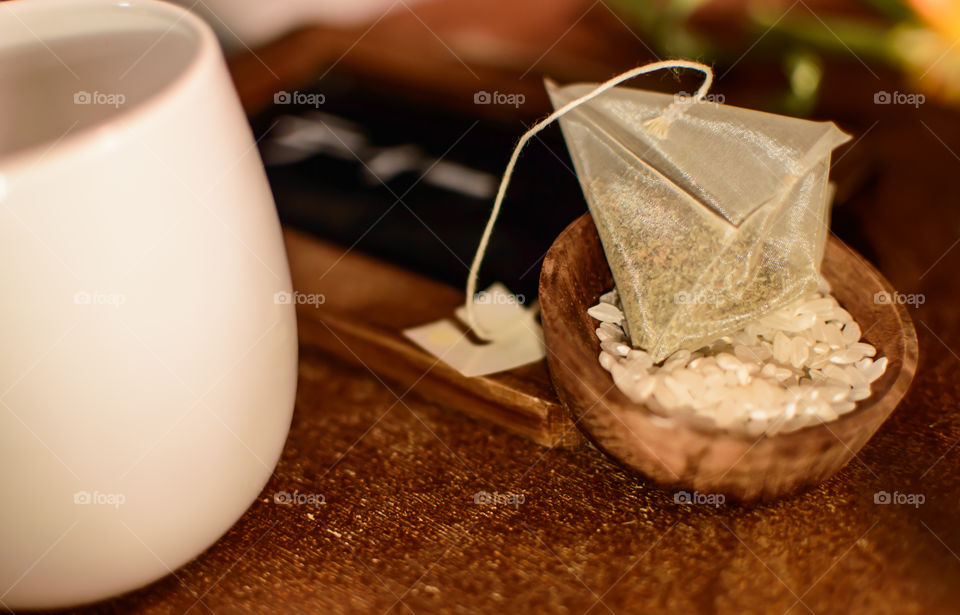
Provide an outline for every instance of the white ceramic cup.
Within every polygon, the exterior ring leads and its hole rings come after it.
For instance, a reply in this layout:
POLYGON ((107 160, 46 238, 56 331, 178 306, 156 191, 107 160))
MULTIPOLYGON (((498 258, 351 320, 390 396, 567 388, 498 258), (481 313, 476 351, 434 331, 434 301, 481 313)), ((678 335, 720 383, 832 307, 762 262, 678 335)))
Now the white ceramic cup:
POLYGON ((208 548, 242 515, 270 478, 289 430, 296 385, 297 344, 290 278, 276 212, 258 153, 212 31, 199 18, 176 6, 150 0, 23 0, 0 3, 0 534, 0 609, 52 607, 93 601, 141 586, 167 574, 208 548))

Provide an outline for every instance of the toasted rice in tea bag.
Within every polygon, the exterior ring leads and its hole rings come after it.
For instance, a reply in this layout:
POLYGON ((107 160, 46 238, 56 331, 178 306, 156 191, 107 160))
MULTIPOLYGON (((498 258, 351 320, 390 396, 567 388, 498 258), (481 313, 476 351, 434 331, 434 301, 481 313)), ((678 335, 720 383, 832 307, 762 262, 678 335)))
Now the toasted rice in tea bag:
MULTIPOLYGON (((828 178, 832 150, 850 138, 832 123, 809 121, 625 87, 613 87, 560 117, 562 130, 614 278, 633 345, 646 349, 657 362, 682 347, 692 351, 815 290, 826 238, 831 193, 828 178)), ((582 84, 560 87, 546 84, 555 108, 594 91, 598 84, 582 84)))

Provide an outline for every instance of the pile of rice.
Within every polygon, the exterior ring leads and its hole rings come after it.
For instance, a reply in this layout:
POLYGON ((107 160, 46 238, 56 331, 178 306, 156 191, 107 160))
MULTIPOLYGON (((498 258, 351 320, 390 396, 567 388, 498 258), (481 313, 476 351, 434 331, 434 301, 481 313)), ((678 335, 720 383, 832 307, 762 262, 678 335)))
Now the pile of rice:
POLYGON ((876 348, 861 341, 862 330, 849 313, 838 304, 825 280, 820 280, 820 290, 694 352, 680 349, 657 365, 646 351, 630 346, 616 290, 605 293, 587 313, 602 323, 595 331, 601 343, 600 365, 611 373, 614 383, 629 398, 664 416, 685 415, 724 430, 752 435, 784 433, 835 419, 855 408, 856 402, 870 397, 872 383, 882 376, 887 366, 887 358, 875 358, 876 348))

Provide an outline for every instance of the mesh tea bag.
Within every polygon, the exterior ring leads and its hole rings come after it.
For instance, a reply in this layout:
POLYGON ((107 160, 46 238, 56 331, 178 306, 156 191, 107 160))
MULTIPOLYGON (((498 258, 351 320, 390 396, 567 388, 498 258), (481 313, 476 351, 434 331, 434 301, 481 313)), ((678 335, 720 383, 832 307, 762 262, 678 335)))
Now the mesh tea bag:
MULTIPOLYGON (((832 123, 809 121, 625 87, 613 87, 561 113, 560 124, 616 283, 632 342, 660 360, 679 348, 696 349, 816 289, 827 229, 831 193, 827 184, 832 150, 850 138, 832 123)), ((555 108, 597 92, 598 84, 558 86, 546 84, 555 108)))
MULTIPOLYGON (((503 344, 516 337, 518 329, 481 322, 482 307, 476 297, 478 274, 522 149, 544 128, 559 120, 616 284, 632 345, 646 349, 658 362, 678 349, 696 349, 816 290, 827 230, 828 211, 832 193, 827 183, 832 150, 850 138, 830 122, 821 123, 704 102, 714 76, 711 67, 689 60, 664 60, 631 69, 601 84, 581 84, 562 87, 546 84, 556 110, 522 135, 509 160, 468 275, 463 319, 478 339, 503 344), (617 86, 626 80, 654 71, 683 68, 702 72, 705 80, 693 97, 669 95, 617 86)), ((427 348, 439 357, 450 344, 435 344, 427 348)), ((538 336, 534 325, 520 330, 538 336)))

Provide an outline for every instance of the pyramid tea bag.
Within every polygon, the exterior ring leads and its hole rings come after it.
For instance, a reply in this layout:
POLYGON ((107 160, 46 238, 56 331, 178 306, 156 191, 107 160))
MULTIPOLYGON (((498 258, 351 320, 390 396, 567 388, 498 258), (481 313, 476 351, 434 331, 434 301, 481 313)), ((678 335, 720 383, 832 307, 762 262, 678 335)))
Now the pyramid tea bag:
MULTIPOLYGON (((646 349, 657 362, 680 348, 694 350, 816 289, 827 230, 831 192, 827 184, 832 150, 850 138, 830 122, 815 122, 625 87, 613 87, 563 113, 560 124, 616 284, 632 345, 646 349)), ((546 85, 554 106, 558 108, 597 90, 597 83, 565 86, 546 85)))
MULTIPOLYGON (((832 150, 851 138, 829 122, 821 123, 703 102, 713 80, 713 69, 701 63, 680 59, 658 61, 626 71, 601 84, 582 84, 560 87, 546 83, 555 111, 523 133, 510 157, 468 275, 462 320, 478 340, 504 345, 520 331, 538 337, 535 325, 519 329, 482 322, 476 286, 486 250, 522 150, 543 128, 559 121, 615 281, 630 341, 660 361, 679 349, 697 349, 816 290, 826 237, 831 190, 827 182, 832 150), (704 82, 693 97, 669 95, 617 86, 627 80, 663 69, 692 69, 704 74, 704 82)), ((413 337, 441 360, 454 344, 442 329, 435 330, 440 341, 422 342, 435 331, 419 327, 413 337)), ((490 363, 513 364, 513 357, 504 357, 490 363)), ((481 373, 461 366, 461 372, 481 373)))

